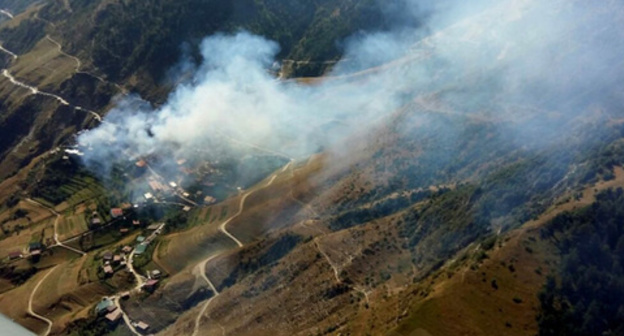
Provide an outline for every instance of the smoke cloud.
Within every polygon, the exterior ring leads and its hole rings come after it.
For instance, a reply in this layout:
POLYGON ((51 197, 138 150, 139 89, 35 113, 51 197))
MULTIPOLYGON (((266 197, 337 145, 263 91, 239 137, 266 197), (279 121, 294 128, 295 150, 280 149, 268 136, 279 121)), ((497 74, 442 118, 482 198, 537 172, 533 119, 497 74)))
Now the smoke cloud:
POLYGON ((543 132, 559 129, 559 123, 550 124, 544 116, 553 111, 575 115, 585 111, 584 107, 613 99, 613 89, 622 77, 622 32, 621 28, 622 6, 615 1, 592 2, 571 0, 539 1, 535 0, 483 1, 468 5, 460 1, 433 2, 405 0, 399 10, 388 7, 388 16, 401 12, 397 26, 387 31, 359 34, 347 40, 344 58, 350 61, 338 63, 326 80, 311 85, 279 80, 270 72, 280 47, 276 43, 244 31, 234 34, 219 34, 206 38, 201 45, 202 64, 196 66, 185 62, 174 69, 195 69, 191 79, 178 85, 163 106, 155 108, 137 96, 121 98, 99 126, 78 136, 79 145, 87 147, 84 159, 89 166, 105 171, 121 152, 136 157, 158 155, 174 159, 202 151, 216 157, 244 154, 244 149, 289 158, 302 158, 357 133, 364 132, 407 103, 418 103, 422 108, 438 110, 442 113, 478 114, 509 120, 525 118, 530 111, 535 124, 527 123, 514 130, 519 138, 536 138, 543 132), (333 132, 326 126, 336 122, 347 124, 333 132), (435 108, 428 105, 430 95, 436 95, 435 108))

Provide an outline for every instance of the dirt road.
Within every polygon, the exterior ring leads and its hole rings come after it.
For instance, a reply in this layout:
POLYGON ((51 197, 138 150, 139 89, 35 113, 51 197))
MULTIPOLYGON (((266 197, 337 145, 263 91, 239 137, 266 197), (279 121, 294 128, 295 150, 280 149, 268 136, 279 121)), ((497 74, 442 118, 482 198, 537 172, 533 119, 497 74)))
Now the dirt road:
POLYGON ((61 217, 61 215, 53 209, 29 198, 26 198, 25 201, 43 208, 50 212, 55 216, 56 216, 53 227, 54 227, 54 237, 55 245, 50 247, 58 246, 69 250, 82 255, 83 256, 87 255, 85 252, 63 244, 58 238, 58 232, 57 228, 58 226, 58 222, 61 217))
POLYGON ((46 280, 47 277, 51 275, 58 266, 56 266, 50 270, 37 284, 31 293, 28 303, 28 314, 48 324, 46 331, 41 335, 46 336, 50 333, 53 323, 51 320, 44 317, 34 312, 32 308, 32 303, 37 291, 42 283, 46 280))

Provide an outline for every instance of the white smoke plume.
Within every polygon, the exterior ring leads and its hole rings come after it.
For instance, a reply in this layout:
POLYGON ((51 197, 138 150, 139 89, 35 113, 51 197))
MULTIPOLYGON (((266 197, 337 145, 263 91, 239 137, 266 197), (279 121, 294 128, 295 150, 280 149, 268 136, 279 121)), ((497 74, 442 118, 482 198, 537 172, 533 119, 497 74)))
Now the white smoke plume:
MULTIPOLYGON (((104 166, 122 153, 140 156, 165 153, 172 158, 188 155, 197 150, 214 151, 215 155, 236 147, 260 148, 266 152, 292 158, 304 157, 355 132, 363 132, 401 106, 433 93, 452 92, 442 98, 445 112, 466 114, 479 113, 519 119, 527 109, 509 110, 509 106, 532 106, 545 111, 574 112, 575 108, 601 102, 607 93, 606 89, 622 78, 622 37, 621 22, 623 6, 614 1, 591 2, 571 0, 538 1, 534 0, 511 0, 497 3, 480 2, 477 7, 455 2, 423 6, 423 1, 405 1, 408 17, 413 20, 427 19, 425 24, 400 26, 388 31, 361 34, 348 40, 344 58, 350 62, 339 63, 325 81, 311 85, 279 80, 269 71, 279 50, 276 43, 246 32, 219 34, 206 38, 201 45, 202 64, 196 67, 191 81, 181 84, 173 91, 165 104, 156 108, 136 97, 122 98, 100 126, 81 135, 77 141, 89 149, 84 158, 91 166, 104 166), (323 133, 323 126, 336 121, 346 122, 350 127, 335 133, 323 133)), ((534 129, 525 127, 517 130, 519 137, 535 137, 534 129)))

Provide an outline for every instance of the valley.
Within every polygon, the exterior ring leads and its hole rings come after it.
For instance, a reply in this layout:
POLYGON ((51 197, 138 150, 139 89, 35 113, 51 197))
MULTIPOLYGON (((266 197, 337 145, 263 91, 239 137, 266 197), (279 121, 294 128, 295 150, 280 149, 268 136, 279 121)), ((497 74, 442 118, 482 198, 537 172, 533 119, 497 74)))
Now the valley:
POLYGON ((50 1, 8 0, 0 8, 0 313, 38 335, 193 335, 380 335, 401 336, 574 334, 574 330, 609 335, 624 331, 618 313, 621 275, 624 228, 619 209, 624 183, 624 148, 619 43, 624 35, 618 28, 624 8, 613 0, 600 7, 574 0, 548 2, 509 0, 439 18, 441 8, 397 0, 394 7, 363 0, 279 3, 268 1, 50 1), (599 287, 607 294, 588 295, 599 287))

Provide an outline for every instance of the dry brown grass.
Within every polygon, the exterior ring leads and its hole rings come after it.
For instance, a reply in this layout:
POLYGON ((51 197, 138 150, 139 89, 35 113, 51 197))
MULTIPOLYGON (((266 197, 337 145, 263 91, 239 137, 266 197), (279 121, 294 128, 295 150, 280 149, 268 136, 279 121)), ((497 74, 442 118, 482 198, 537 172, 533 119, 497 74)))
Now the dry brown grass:
POLYGON ((431 284, 426 290, 432 293, 426 298, 417 298, 418 292, 424 289, 414 290, 409 314, 394 331, 392 335, 412 335, 416 332, 427 332, 433 335, 533 335, 537 333, 536 315, 539 305, 537 294, 543 285, 545 277, 558 262, 556 250, 549 242, 540 240, 539 235, 539 228, 558 214, 587 206, 594 202, 597 193, 609 188, 624 187, 624 170, 618 166, 614 170, 616 178, 610 181, 603 181, 584 189, 582 199, 558 204, 552 207, 536 220, 528 222, 520 228, 498 239, 503 245, 489 252, 489 258, 479 265, 470 261, 451 271, 444 270, 421 283, 431 284), (492 279, 496 279, 498 289, 493 288, 492 279), (514 302, 514 298, 523 300, 519 303, 514 302))
POLYGON ((17 79, 38 87, 39 89, 44 90, 52 88, 74 75, 76 66, 75 61, 68 57, 60 53, 57 46, 47 39, 43 37, 28 53, 21 55, 13 65, 9 68, 9 72, 17 79))
POLYGON ((26 252, 28 248, 28 244, 33 241, 40 241, 40 238, 43 237, 43 243, 53 238, 53 225, 54 219, 50 218, 42 221, 39 224, 33 225, 22 230, 18 234, 14 234, 1 240, 0 241, 0 258, 5 258, 11 251, 22 251, 26 252))
MULTIPOLYGON (((40 272, 32 277, 23 285, 0 295, 0 312, 1 312, 18 323, 35 332, 40 333, 46 329, 47 325, 42 321, 32 318, 27 315, 28 301, 30 294, 36 285, 46 272, 40 272)), ((35 310, 36 312, 40 313, 39 311, 35 310)))

